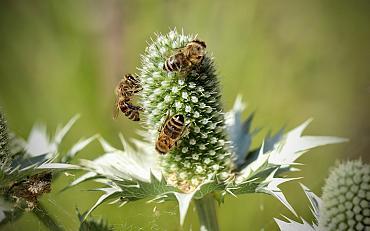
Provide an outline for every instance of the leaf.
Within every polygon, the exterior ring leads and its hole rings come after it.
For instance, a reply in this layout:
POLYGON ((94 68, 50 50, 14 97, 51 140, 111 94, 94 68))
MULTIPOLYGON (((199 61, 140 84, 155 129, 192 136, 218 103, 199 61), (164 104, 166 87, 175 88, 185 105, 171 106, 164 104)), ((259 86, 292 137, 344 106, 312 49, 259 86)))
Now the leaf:
POLYGON ((310 202, 311 206, 311 211, 314 216, 316 220, 316 223, 319 219, 320 213, 320 204, 322 203, 320 198, 309 189, 309 188, 302 184, 300 184, 304 191, 306 195, 310 202))
POLYGON ((274 218, 275 221, 279 227, 280 230, 283 231, 316 231, 316 229, 314 228, 308 223, 304 220, 302 218, 303 223, 299 223, 286 217, 284 217, 284 218, 289 221, 287 222, 274 218))
POLYGON ((270 155, 269 162, 273 164, 280 165, 290 165, 294 163, 296 159, 297 159, 304 153, 308 150, 312 148, 324 145, 331 144, 340 143, 348 141, 348 139, 336 137, 320 136, 301 136, 303 130, 307 127, 311 120, 307 120, 306 122, 289 132, 284 138, 279 147, 273 150, 270 155))
POLYGON ((93 172, 88 172, 84 174, 72 182, 66 187, 63 189, 62 190, 62 191, 66 190, 66 189, 71 187, 76 186, 76 185, 86 181, 89 180, 93 179, 97 177, 97 173, 93 172))
POLYGON ((274 178, 275 174, 278 169, 275 169, 262 183, 262 188, 260 185, 256 190, 256 192, 263 192, 271 195, 275 197, 276 198, 295 215, 297 216, 297 214, 289 203, 288 201, 285 197, 283 193, 278 187, 280 184, 293 180, 300 179, 298 178, 274 178), (263 185, 266 184, 268 185, 263 185))
POLYGON ((31 131, 27 142, 25 148, 27 153, 31 156, 36 156, 51 152, 50 151, 51 147, 49 143, 49 138, 46 129, 46 125, 44 124, 39 123, 34 125, 31 131))
POLYGON ((37 167, 37 169, 50 169, 67 170, 80 169, 80 166, 70 164, 60 163, 47 163, 43 164, 37 167))
POLYGON ((103 191, 104 193, 97 201, 88 211, 85 215, 84 214, 83 220, 87 220, 86 219, 93 210, 101 204, 107 200, 110 199, 116 195, 120 192, 120 189, 115 187, 111 187, 113 188, 100 188, 95 190, 99 191, 103 191))
POLYGON ((282 139, 283 135, 284 129, 282 128, 275 134, 271 136, 269 133, 265 139, 264 138, 263 146, 260 147, 248 153, 245 159, 245 162, 240 166, 243 167, 244 167, 248 165, 257 159, 259 155, 264 154, 273 150, 275 145, 282 139), (262 149, 262 154, 261 152, 262 149))
POLYGON ((64 137, 68 132, 77 120, 79 119, 80 115, 75 115, 75 116, 71 118, 63 128, 57 128, 53 141, 53 142, 55 145, 59 145, 62 141, 64 137))
POLYGON ((113 147, 106 141, 105 140, 104 138, 100 137, 98 139, 103 149, 106 153, 114 152, 118 150, 119 149, 117 149, 113 147))
POLYGON ((30 157, 26 157, 20 156, 14 160, 12 161, 11 166, 12 169, 17 169, 17 171, 24 171, 28 169, 33 168, 40 165, 48 160, 48 155, 46 154, 42 154, 44 155, 39 155, 30 157))
POLYGON ((175 195, 177 200, 179 204, 180 224, 181 226, 183 225, 188 209, 189 206, 194 194, 196 193, 196 191, 192 191, 194 192, 187 194, 174 192, 174 196, 175 195))
POLYGON ((245 160, 246 155, 250 147, 252 140, 252 136, 259 131, 257 130, 250 132, 252 122, 254 114, 251 114, 247 119, 247 120, 242 123, 241 118, 242 113, 245 108, 245 104, 242 101, 241 96, 238 96, 235 102, 232 110, 226 114, 226 123, 228 132, 232 142, 235 153, 236 158, 235 162, 238 167, 243 164, 245 160))
MULTIPOLYGON (((193 192, 189 193, 185 193, 173 192, 179 204, 180 223, 181 227, 183 224, 185 219, 190 203, 193 198, 195 194, 199 193, 199 191, 206 185, 210 186, 208 185, 213 182, 205 182, 198 186, 193 192)), ((197 198, 200 199, 201 197, 197 198)), ((205 195, 204 193, 203 196, 205 195)))
POLYGON ((289 203, 285 197, 283 193, 277 186, 283 183, 293 180, 298 179, 296 178, 273 178, 268 184, 267 186, 260 188, 258 188, 257 187, 256 192, 263 192, 271 195, 278 199, 281 203, 287 207, 293 214, 297 216, 296 212, 295 211, 291 205, 289 203))
POLYGON ((127 144, 125 150, 119 150, 113 147, 102 138, 98 138, 103 148, 107 153, 93 161, 85 160, 81 160, 81 165, 87 168, 91 171, 95 172, 102 176, 112 179, 119 180, 134 180, 146 182, 150 182, 151 173, 153 174, 159 179, 161 175, 160 167, 157 164, 157 155, 147 153, 153 149, 152 145, 146 142, 137 141, 137 149, 133 149, 130 145, 127 144))
POLYGON ((264 170, 267 168, 268 168, 268 161, 269 155, 263 155, 263 148, 264 144, 262 144, 261 148, 259 151, 258 155, 256 156, 256 160, 255 160, 245 167, 239 171, 239 173, 236 178, 236 182, 239 183, 245 180, 247 180, 251 178, 254 174, 264 170))
POLYGON ((222 183, 217 183, 216 181, 212 180, 213 181, 205 182, 200 185, 199 189, 197 190, 195 196, 194 194, 194 199, 200 199, 204 197, 204 196, 208 194, 216 191, 220 191, 224 189, 225 189, 225 185, 222 183))
POLYGON ((97 134, 86 139, 83 139, 79 141, 75 144, 72 147, 67 153, 67 154, 63 156, 62 161, 62 162, 66 163, 73 159, 77 153, 81 151, 83 149, 94 140, 97 138, 97 134))
POLYGON ((310 224, 302 218, 300 216, 300 220, 304 223, 299 223, 284 216, 283 217, 289 222, 287 222, 274 218, 275 221, 278 225, 281 231, 305 230, 310 231, 318 231, 317 221, 319 220, 320 212, 319 210, 321 202, 321 199, 317 196, 308 188, 302 184, 300 184, 310 202, 311 206, 311 211, 313 214, 315 218, 314 222, 312 225, 310 224))

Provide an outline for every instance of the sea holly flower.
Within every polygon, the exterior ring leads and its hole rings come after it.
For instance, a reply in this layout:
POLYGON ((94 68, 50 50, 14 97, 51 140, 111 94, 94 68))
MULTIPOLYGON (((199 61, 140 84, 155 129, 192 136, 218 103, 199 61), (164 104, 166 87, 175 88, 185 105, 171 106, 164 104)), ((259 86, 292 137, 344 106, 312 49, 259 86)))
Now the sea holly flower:
MULTIPOLYGON (((147 130, 156 131, 160 128, 167 117, 178 114, 184 116, 187 127, 186 135, 181 138, 181 143, 167 154, 160 158, 164 176, 170 179, 169 183, 185 192, 191 192, 212 175, 217 179, 224 180, 232 175, 233 163, 231 159, 232 151, 229 142, 225 142, 228 138, 225 129, 225 122, 220 100, 220 90, 212 58, 209 54, 205 56, 201 64, 193 70, 185 73, 181 71, 169 72, 164 70, 163 66, 167 59, 179 48, 196 39, 196 36, 180 34, 172 30, 168 35, 158 35, 157 39, 147 48, 142 58, 142 64, 139 75, 141 79, 143 90, 140 101, 145 105, 144 123, 147 130), (159 103, 166 100, 166 104, 162 104, 161 110, 157 111, 159 103), (208 155, 209 150, 215 151, 215 155, 208 155), (216 171, 212 166, 214 165, 220 166, 216 171), (165 81, 168 85, 164 86, 165 81)), ((152 143, 156 143, 158 132, 146 137, 152 143)))
POLYGON ((98 138, 105 152, 102 156, 92 161, 82 159, 81 168, 88 171, 69 185, 72 186, 88 180, 94 180, 106 186, 98 189, 104 193, 86 214, 86 216, 99 205, 108 200, 121 205, 140 199, 146 199, 152 202, 162 202, 170 200, 177 200, 179 204, 181 225, 183 223, 190 202, 194 201, 199 215, 202 229, 217 230, 214 200, 223 201, 223 197, 228 194, 234 195, 248 193, 266 193, 272 195, 278 199, 293 212, 293 210, 278 187, 281 183, 294 179, 282 177, 281 173, 295 170, 296 160, 309 149, 322 145, 343 142, 342 138, 302 136, 303 129, 310 123, 308 121, 284 135, 282 130, 271 136, 267 136, 262 145, 256 149, 250 150, 251 141, 257 130, 251 131, 252 116, 242 123, 241 115, 245 107, 239 96, 233 108, 228 114, 223 111, 221 100, 221 93, 212 56, 207 51, 202 62, 189 71, 165 71, 163 65, 169 57, 197 37, 183 34, 174 30, 165 35, 158 34, 156 39, 149 44, 141 58, 140 77, 143 90, 140 94, 140 103, 145 109, 142 120, 144 129, 139 132, 143 136, 143 140, 132 140, 134 148, 120 135, 123 147, 119 149, 111 146, 105 139, 98 138), (160 129, 168 118, 173 115, 182 115, 185 119, 186 131, 176 146, 164 155, 158 154, 154 148, 160 129))
POLYGON ((33 211, 36 216, 44 223, 58 231, 58 227, 45 211, 43 206, 37 201, 42 195, 51 191, 51 187, 52 179, 56 177, 58 173, 63 170, 75 169, 79 166, 72 165, 68 163, 73 157, 96 137, 91 137, 87 139, 83 139, 75 144, 66 154, 59 151, 59 146, 65 136, 71 128, 78 118, 78 116, 73 117, 65 126, 59 127, 52 138, 50 139, 44 124, 36 124, 32 129, 27 141, 10 134, 6 125, 5 119, 0 111, 0 151, 1 155, 0 184, 0 225, 14 220, 20 217, 24 211, 33 211))
POLYGON ((277 223, 282 231, 299 230, 325 231, 348 230, 370 230, 370 166, 359 160, 343 162, 332 169, 324 185, 321 199, 313 193, 306 187, 302 186, 311 204, 311 210, 314 216, 314 222, 311 224, 301 218, 302 224, 287 218, 288 222, 277 219, 275 219, 277 223))

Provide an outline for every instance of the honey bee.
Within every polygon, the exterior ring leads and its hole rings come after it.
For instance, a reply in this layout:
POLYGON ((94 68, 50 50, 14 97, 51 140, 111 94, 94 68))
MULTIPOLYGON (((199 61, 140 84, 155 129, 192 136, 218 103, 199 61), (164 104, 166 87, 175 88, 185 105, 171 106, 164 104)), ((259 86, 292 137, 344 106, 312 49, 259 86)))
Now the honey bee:
POLYGON ((178 71, 187 71, 192 68, 192 67, 201 63, 204 57, 206 45, 204 41, 198 40, 197 39, 190 42, 183 48, 181 48, 167 59, 164 64, 163 67, 164 70, 169 72, 178 71))
POLYGON ((180 114, 176 114, 170 118, 168 117, 160 129, 160 132, 157 138, 157 140, 155 145, 155 149, 161 154, 165 154, 170 151, 173 147, 177 145, 177 143, 183 135, 186 127, 185 122, 184 116, 180 114))
POLYGON ((114 108, 113 113, 113 117, 115 120, 118 116, 119 109, 126 117, 127 117, 131 120, 136 121, 140 121, 140 117, 139 112, 144 110, 142 107, 133 105, 125 98, 123 97, 119 97, 116 102, 114 108))
POLYGON ((140 119, 139 112, 144 110, 142 109, 144 108, 137 106, 133 105, 131 102, 135 94, 136 94, 142 90, 142 87, 139 80, 132 75, 130 74, 126 74, 116 87, 115 92, 117 97, 114 105, 113 112, 113 117, 115 120, 118 116, 119 109, 126 116, 131 120, 135 121, 139 121, 140 119))
POLYGON ((126 98, 131 98, 135 94, 141 91, 142 89, 140 82, 137 77, 135 77, 131 74, 126 74, 121 80, 116 87, 115 92, 117 96, 122 96, 126 98))

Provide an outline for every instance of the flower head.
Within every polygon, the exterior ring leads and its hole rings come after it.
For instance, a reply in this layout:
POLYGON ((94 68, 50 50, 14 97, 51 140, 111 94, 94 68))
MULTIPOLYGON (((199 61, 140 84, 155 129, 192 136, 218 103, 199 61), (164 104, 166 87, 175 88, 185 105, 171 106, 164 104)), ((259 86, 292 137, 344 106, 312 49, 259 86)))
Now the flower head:
POLYGON ((0 222, 3 224, 12 220, 12 217, 20 215, 22 212, 33 210, 38 204, 38 200, 42 195, 51 191, 51 186, 53 174, 57 175, 58 171, 74 169, 78 167, 68 163, 75 155, 94 139, 94 137, 82 140, 74 145, 62 158, 58 158, 59 153, 58 148, 64 137, 74 124, 78 117, 74 117, 64 126, 59 128, 53 137, 50 139, 45 126, 39 124, 33 127, 27 141, 20 138, 16 137, 8 141, 7 132, 2 114, 0 112, 0 117, 1 161, 2 166, 0 169, 0 222))
POLYGON ((320 229, 329 231, 334 230, 365 230, 365 227, 370 230, 370 166, 367 164, 363 164, 361 160, 354 161, 349 161, 340 164, 331 171, 323 188, 322 201, 320 209, 319 226, 320 229))
POLYGON ((0 110, 0 169, 2 169, 6 167, 10 157, 9 144, 9 137, 7 125, 5 119, 3 115, 0 110))
MULTIPOLYGON (((173 186, 190 185, 186 188, 195 188, 211 175, 215 175, 217 179, 221 179, 220 172, 224 173, 222 178, 227 178, 227 174, 232 171, 231 150, 227 135, 225 128, 224 115, 220 100, 221 94, 212 58, 208 53, 199 65, 188 71, 167 71, 162 67, 169 57, 195 39, 194 35, 183 35, 174 30, 166 35, 159 35, 155 41, 149 45, 142 57, 142 65, 140 73, 143 89, 141 97, 142 105, 146 105, 145 112, 145 124, 147 129, 157 131, 163 124, 166 119, 174 115, 183 115, 185 119, 186 131, 179 144, 159 160, 163 168, 165 177, 171 176, 173 186), (165 102, 158 112, 158 104, 165 102), (215 165, 221 166, 216 169, 211 166, 215 165), (213 156, 209 154, 210 150, 214 152, 213 156)), ((150 138, 154 148, 158 133, 150 138)))
POLYGON ((292 220, 288 219, 289 223, 276 219, 276 221, 282 231, 297 230, 327 231, 346 230, 370 230, 370 166, 367 164, 363 164, 361 160, 343 162, 332 169, 329 176, 326 180, 321 199, 314 194, 306 187, 302 185, 303 188, 311 204, 315 219, 312 225, 302 219, 303 223, 299 223, 292 220))

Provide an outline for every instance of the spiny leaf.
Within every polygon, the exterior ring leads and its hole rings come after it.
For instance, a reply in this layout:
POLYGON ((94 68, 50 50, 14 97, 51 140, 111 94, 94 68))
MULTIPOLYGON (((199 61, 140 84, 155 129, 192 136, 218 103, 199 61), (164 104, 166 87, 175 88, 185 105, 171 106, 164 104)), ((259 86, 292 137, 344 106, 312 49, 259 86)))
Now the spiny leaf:
POLYGON ((83 220, 87 220, 86 219, 93 210, 101 204, 107 200, 112 198, 117 195, 120 191, 120 189, 118 188, 99 188, 101 189, 97 189, 97 191, 103 191, 104 193, 97 201, 88 211, 85 215, 84 214, 83 220))
POLYGON ((82 139, 72 146, 72 147, 62 158, 62 162, 66 163, 73 159, 77 153, 81 151, 83 149, 94 140, 97 138, 97 134, 86 139, 82 139))

